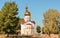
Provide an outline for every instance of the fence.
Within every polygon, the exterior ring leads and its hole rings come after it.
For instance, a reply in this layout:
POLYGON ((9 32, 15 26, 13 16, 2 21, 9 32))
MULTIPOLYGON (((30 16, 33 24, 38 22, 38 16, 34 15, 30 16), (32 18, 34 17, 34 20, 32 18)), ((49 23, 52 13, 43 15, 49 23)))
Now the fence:
POLYGON ((33 36, 27 36, 15 35, 17 34, 7 36, 7 34, 0 34, 0 38, 59 38, 57 34, 49 34, 51 35, 45 34, 38 34, 40 35, 36 34, 33 36))

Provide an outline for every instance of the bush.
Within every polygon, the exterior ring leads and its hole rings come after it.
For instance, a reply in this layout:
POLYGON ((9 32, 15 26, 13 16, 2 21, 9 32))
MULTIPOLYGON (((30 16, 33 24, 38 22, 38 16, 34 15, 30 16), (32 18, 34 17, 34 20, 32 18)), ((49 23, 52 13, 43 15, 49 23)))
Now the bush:
POLYGON ((60 38, 60 32, 58 35, 59 37, 60 38))

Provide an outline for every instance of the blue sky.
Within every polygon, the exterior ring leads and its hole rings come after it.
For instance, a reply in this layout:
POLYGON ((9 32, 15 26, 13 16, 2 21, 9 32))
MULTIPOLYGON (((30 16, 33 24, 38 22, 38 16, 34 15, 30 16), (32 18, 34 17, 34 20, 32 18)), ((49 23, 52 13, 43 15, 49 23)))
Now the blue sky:
POLYGON ((44 12, 45 12, 49 9, 55 9, 59 11, 60 13, 60 0, 0 0, 0 9, 1 9, 5 2, 11 2, 9 1, 13 2, 13 1, 17 3, 15 4, 17 4, 19 9, 18 12, 19 12, 17 16, 22 17, 20 18, 24 18, 24 14, 26 9, 25 10, 26 6, 27 5, 28 5, 30 13, 31 13, 31 20, 35 21, 37 25, 43 26, 43 16, 44 12))

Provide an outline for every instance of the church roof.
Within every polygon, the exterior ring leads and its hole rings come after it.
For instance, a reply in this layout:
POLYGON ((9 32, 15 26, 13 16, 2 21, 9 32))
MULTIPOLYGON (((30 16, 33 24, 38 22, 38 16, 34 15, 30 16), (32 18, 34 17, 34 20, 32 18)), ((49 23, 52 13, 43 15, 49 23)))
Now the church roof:
POLYGON ((31 22, 35 24, 35 21, 31 21, 31 22))
MULTIPOLYGON (((23 20, 25 19, 19 21, 21 21, 21 24, 28 23, 23 20)), ((30 22, 34 24, 35 24, 35 21, 28 21, 30 22)), ((28 25, 31 25, 29 22, 28 25)))
POLYGON ((29 23, 28 23, 27 25, 33 25, 29 23))
POLYGON ((28 10, 28 6, 26 6, 26 9, 25 16, 30 16, 31 15, 29 11, 28 10))

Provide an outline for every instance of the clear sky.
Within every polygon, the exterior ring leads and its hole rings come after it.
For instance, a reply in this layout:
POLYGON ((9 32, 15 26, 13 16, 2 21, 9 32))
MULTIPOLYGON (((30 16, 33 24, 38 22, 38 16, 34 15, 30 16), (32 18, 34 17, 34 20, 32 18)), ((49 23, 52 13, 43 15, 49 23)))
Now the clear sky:
POLYGON ((55 9, 59 11, 60 13, 60 0, 0 0, 0 9, 1 9, 5 2, 11 2, 9 1, 14 2, 12 1, 16 2, 17 6, 18 4, 18 10, 19 8, 18 12, 19 12, 17 16, 22 17, 20 18, 24 18, 25 9, 27 4, 28 4, 29 10, 31 14, 31 20, 35 21, 37 25, 43 26, 43 15, 45 11, 46 11, 50 8, 51 9, 55 9))

